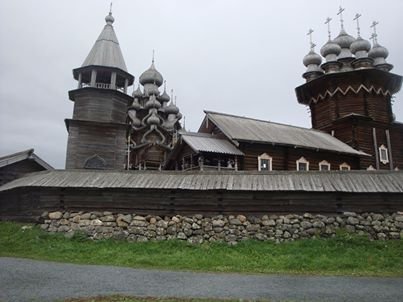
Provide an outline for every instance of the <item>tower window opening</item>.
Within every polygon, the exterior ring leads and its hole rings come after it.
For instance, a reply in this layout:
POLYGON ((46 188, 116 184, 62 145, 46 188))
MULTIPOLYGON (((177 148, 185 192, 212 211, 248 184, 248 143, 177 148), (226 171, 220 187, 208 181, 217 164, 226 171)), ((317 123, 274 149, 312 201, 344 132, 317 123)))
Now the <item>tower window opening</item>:
POLYGON ((342 163, 339 167, 340 170, 343 171, 349 171, 351 168, 349 164, 348 166, 348 164, 344 162, 345 163, 342 163))
POLYGON ((331 167, 330 163, 325 160, 324 160, 320 162, 319 165, 319 170, 322 171, 329 171, 330 169, 330 165, 331 167))

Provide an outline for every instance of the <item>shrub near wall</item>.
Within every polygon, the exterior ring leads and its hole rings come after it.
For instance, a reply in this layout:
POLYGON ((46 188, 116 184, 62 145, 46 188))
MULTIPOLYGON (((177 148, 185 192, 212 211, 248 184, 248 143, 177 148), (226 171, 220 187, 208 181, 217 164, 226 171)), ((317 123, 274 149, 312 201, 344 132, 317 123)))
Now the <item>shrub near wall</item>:
POLYGON ((343 229, 349 232, 367 236, 374 240, 403 239, 403 211, 391 214, 346 212, 340 215, 330 216, 306 214, 300 215, 293 214, 283 215, 266 215, 259 217, 236 215, 206 217, 202 215, 184 216, 143 216, 132 214, 123 214, 108 212, 64 212, 58 211, 50 213, 46 212, 42 214, 43 221, 41 228, 49 232, 60 232, 65 233, 67 237, 72 236, 78 231, 83 232, 93 239, 113 238, 134 241, 165 240, 175 239, 184 240, 193 243, 201 243, 205 241, 223 241, 233 244, 239 241, 248 239, 271 240, 278 242, 307 238, 334 236, 338 230, 343 229))

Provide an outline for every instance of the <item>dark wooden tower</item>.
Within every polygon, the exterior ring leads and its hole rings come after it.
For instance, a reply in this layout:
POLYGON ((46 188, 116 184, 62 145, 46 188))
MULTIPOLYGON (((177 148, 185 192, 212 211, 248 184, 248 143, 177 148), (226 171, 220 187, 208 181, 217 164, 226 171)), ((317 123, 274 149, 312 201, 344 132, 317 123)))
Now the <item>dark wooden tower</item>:
POLYGON ((371 157, 362 157, 360 164, 360 169, 403 169, 403 123, 396 122, 392 109, 393 95, 401 89, 402 77, 389 71, 394 67, 386 62, 389 51, 378 43, 374 24, 373 45, 361 37, 358 29, 358 37, 354 38, 346 33, 343 27, 339 35, 333 40, 329 37, 329 41, 321 48, 321 54, 327 60, 323 65, 321 56, 315 53, 312 46, 310 53, 303 59, 307 70, 303 75, 307 82, 295 89, 299 103, 309 106, 311 113, 312 127, 327 132, 356 149, 371 155, 371 157))
POLYGON ((69 97, 74 103, 74 110, 72 119, 65 119, 68 134, 68 141, 66 161, 66 169, 78 169, 82 168, 99 169, 124 169, 126 155, 126 134, 128 130, 127 117, 127 109, 132 100, 131 96, 127 95, 127 88, 133 84, 134 77, 128 73, 118 41, 112 25, 114 21, 111 12, 107 17, 105 26, 86 59, 81 67, 73 70, 74 77, 78 82, 78 88, 69 92, 69 97))

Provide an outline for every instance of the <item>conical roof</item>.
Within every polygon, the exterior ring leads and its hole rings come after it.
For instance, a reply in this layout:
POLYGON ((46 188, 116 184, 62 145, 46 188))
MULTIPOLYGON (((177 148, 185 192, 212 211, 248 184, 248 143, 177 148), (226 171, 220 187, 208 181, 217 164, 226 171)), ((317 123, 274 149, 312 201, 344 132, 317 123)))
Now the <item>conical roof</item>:
POLYGON ((84 67, 92 65, 112 67, 118 68, 126 72, 127 72, 127 68, 121 51, 117 37, 115 33, 112 25, 114 21, 111 13, 105 18, 107 24, 106 24, 87 57, 82 65, 84 67))

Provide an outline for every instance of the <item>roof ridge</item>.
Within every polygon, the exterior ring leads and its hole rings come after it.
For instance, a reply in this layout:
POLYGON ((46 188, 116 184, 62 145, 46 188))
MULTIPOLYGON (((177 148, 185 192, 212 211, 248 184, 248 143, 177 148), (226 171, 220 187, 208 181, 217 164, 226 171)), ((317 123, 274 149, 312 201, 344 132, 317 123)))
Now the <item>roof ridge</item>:
POLYGON ((4 159, 9 158, 16 156, 23 155, 21 154, 27 153, 27 155, 32 154, 34 151, 34 149, 32 148, 29 149, 17 152, 7 155, 2 156, 0 157, 0 161, 4 159))

